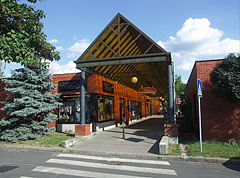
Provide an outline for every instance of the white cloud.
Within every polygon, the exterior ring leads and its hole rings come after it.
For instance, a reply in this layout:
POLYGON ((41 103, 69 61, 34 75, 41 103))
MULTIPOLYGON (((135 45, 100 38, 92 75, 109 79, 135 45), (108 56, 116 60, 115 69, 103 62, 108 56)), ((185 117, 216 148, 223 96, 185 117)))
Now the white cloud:
POLYGON ((67 53, 67 58, 78 58, 82 53, 83 52, 85 51, 90 44, 89 41, 84 39, 74 43, 71 47, 68 48, 69 53, 67 53))
POLYGON ((240 40, 236 40, 228 38, 222 39, 223 31, 216 28, 212 28, 209 20, 205 18, 198 19, 188 18, 184 23, 181 29, 177 32, 175 37, 171 36, 168 38, 170 39, 165 42, 160 41, 157 43, 168 51, 172 52, 172 57, 175 62, 177 69, 184 70, 191 70, 194 63, 196 59, 211 59, 224 58, 227 54, 231 52, 238 53, 240 52, 240 40))
POLYGON ((76 64, 72 61, 71 61, 66 64, 61 65, 55 61, 53 61, 52 63, 51 61, 49 68, 51 73, 54 74, 72 73, 80 72, 80 70, 76 68, 76 64))
POLYGON ((48 41, 50 43, 57 43, 59 41, 57 39, 53 39, 48 41))
POLYGON ((65 49, 61 46, 57 46, 56 49, 58 51, 63 51, 65 49))

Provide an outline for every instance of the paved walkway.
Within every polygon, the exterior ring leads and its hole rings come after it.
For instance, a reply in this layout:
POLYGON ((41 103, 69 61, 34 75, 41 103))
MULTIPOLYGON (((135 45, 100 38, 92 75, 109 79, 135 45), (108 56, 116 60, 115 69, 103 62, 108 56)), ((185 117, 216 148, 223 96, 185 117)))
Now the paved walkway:
POLYGON ((123 132, 121 127, 117 127, 112 129, 99 132, 91 136, 85 140, 80 142, 73 147, 67 149, 73 150, 81 152, 85 151, 94 153, 98 154, 104 153, 108 153, 114 155, 122 154, 126 155, 129 154, 134 155, 132 154, 139 155, 153 155, 158 153, 158 148, 159 142, 163 134, 163 129, 164 121, 163 116, 159 115, 160 116, 153 116, 148 119, 142 121, 137 123, 133 123, 127 128, 125 128, 125 139, 123 139, 123 132))

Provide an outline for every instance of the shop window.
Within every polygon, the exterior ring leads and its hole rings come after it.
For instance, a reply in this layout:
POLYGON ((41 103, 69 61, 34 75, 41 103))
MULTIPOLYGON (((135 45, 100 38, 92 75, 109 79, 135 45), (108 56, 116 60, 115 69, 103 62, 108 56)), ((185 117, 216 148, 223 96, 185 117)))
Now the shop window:
POLYGON ((114 106, 113 101, 113 97, 110 96, 98 95, 98 122, 114 120, 114 116, 113 109, 114 106))
MULTIPOLYGON (((81 118, 80 117, 80 96, 78 95, 75 95, 71 96, 63 96, 62 99, 62 106, 59 107, 59 118, 58 123, 80 123, 81 118)), ((91 106, 90 99, 90 95, 85 95, 86 97, 86 123, 89 123, 90 121, 89 110, 91 106)))
POLYGON ((141 116, 142 107, 141 102, 133 101, 129 100, 129 110, 131 113, 131 120, 138 119, 139 119, 143 116, 141 116))
POLYGON ((74 98, 63 99, 62 103, 63 105, 59 107, 59 122, 64 123, 69 123, 80 122, 80 104, 79 97, 76 98, 72 97, 74 98))

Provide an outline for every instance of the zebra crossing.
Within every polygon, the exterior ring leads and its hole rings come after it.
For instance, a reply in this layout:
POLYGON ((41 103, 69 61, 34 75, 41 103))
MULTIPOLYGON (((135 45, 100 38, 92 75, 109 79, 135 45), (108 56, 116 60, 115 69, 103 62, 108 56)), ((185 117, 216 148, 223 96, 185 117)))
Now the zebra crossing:
POLYGON ((177 176, 177 174, 173 169, 169 169, 170 163, 166 161, 150 160, 129 159, 115 158, 95 156, 84 155, 70 154, 59 154, 55 158, 47 160, 44 164, 36 167, 31 170, 32 174, 29 177, 23 176, 19 178, 35 178, 34 173, 40 173, 44 177, 48 177, 47 174, 54 174, 56 178, 59 175, 66 176, 92 177, 90 178, 113 178, 111 177, 118 178, 133 178, 156 177, 160 177, 160 175, 165 176, 177 176))

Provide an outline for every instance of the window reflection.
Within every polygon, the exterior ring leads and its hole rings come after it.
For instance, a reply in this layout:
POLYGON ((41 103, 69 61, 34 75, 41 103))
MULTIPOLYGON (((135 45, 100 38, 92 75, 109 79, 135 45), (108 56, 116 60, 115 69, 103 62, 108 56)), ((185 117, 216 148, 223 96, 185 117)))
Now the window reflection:
POLYGON ((99 122, 104 121, 114 120, 113 105, 113 97, 111 96, 98 95, 98 120, 99 122))
POLYGON ((142 113, 141 106, 141 102, 129 100, 129 109, 131 110, 129 110, 131 113, 131 120, 138 119, 139 119, 143 116, 140 115, 142 114, 141 111, 142 113))

